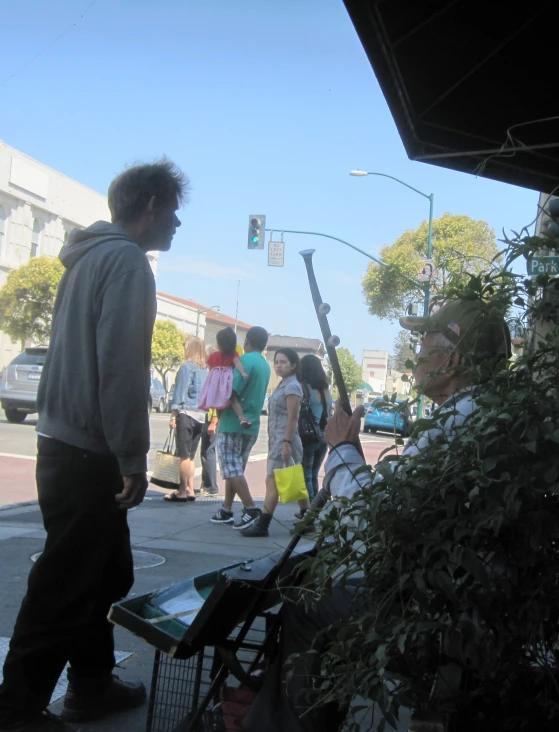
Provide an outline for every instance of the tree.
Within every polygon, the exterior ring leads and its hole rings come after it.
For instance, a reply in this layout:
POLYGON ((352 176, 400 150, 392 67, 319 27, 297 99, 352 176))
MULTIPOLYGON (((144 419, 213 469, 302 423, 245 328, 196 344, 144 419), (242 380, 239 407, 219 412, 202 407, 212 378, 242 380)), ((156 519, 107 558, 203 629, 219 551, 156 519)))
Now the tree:
POLYGON ((175 323, 171 321, 155 320, 152 342, 152 366, 161 377, 165 390, 167 391, 166 377, 169 372, 180 364, 184 358, 184 348, 185 334, 181 332, 175 323))
POLYGON ((410 371, 406 366, 407 361, 413 360, 414 354, 413 350, 410 344, 410 333, 404 330, 400 330, 393 343, 393 352, 390 358, 392 368, 397 371, 402 372, 410 371))
MULTIPOLYGON (((423 299, 423 290, 413 285, 408 278, 416 279, 422 268, 422 262, 427 256, 428 222, 424 221, 418 228, 405 231, 394 243, 381 249, 380 256, 388 267, 371 262, 362 281, 364 294, 371 314, 382 318, 395 319, 403 314, 410 303, 423 299)), ((491 268, 493 261, 500 251, 496 244, 494 232, 485 221, 473 219, 465 215, 446 213, 433 221, 433 259, 436 270, 431 282, 431 293, 442 295, 451 278, 454 286, 466 286, 469 274, 477 274, 491 268)))
POLYGON ((27 263, 9 273, 5 284, 0 290, 0 328, 8 334, 12 340, 21 342, 23 349, 26 342, 46 343, 49 338, 54 304, 57 290, 64 268, 59 259, 46 256, 32 257, 27 263))
MULTIPOLYGON (((343 348, 336 349, 342 375, 349 395, 356 390, 363 381, 362 374, 362 370, 355 358, 348 349, 343 348)), ((326 369, 329 380, 332 381, 331 367, 328 361, 326 369)), ((333 395, 336 399, 338 395, 335 383, 333 383, 333 395)))

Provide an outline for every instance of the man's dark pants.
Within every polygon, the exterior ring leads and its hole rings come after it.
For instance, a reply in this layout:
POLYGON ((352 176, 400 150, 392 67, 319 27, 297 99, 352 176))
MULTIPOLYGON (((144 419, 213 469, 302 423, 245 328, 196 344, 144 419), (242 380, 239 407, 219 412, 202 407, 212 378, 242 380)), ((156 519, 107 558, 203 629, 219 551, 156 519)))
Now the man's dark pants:
POLYGON ((133 565, 126 511, 119 510, 114 496, 123 489, 116 458, 70 446, 57 440, 39 437, 36 474, 39 502, 47 535, 44 551, 30 572, 27 592, 19 612, 4 669, 4 680, 0 690, 0 724, 25 719, 46 707, 65 664, 69 662, 76 681, 83 679, 108 680, 115 663, 112 625, 106 619, 112 603, 126 596, 133 583, 133 565))
POLYGON ((208 433, 208 427, 210 423, 206 417, 202 433, 200 455, 202 470, 201 481, 202 487, 213 493, 218 493, 217 476, 217 436, 215 432, 211 434, 208 433))

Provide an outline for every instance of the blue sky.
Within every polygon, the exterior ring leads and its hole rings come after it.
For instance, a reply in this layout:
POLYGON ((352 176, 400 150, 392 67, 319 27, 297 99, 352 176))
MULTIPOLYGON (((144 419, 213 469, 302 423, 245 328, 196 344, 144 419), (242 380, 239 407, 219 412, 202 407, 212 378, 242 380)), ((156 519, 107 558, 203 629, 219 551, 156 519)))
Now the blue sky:
POLYGON ((247 222, 250 213, 266 213, 268 227, 329 232, 375 254, 407 228, 415 228, 428 214, 428 201, 401 186, 381 178, 351 178, 348 170, 359 168, 389 173, 426 192, 435 192, 435 216, 449 211, 487 220, 496 231, 517 230, 535 218, 537 193, 408 160, 385 101, 341 0, 97 0, 91 7, 91 0, 20 0, 3 9, 0 79, 1 106, 0 139, 103 194, 115 173, 134 160, 151 160, 165 153, 186 171, 192 182, 191 202, 182 213, 183 223, 170 252, 161 256, 158 289, 235 313, 237 281, 241 279, 239 319, 265 327, 274 334, 320 337, 299 249, 316 248, 315 267, 323 298, 331 304, 330 328, 360 360, 362 348, 390 348, 399 326, 369 316, 359 284, 369 262, 364 256, 328 239, 286 235, 286 267, 267 268, 266 251, 247 251, 247 222), (19 70, 53 40, 39 59, 19 70), (76 22, 72 30, 55 42, 57 37, 76 22))

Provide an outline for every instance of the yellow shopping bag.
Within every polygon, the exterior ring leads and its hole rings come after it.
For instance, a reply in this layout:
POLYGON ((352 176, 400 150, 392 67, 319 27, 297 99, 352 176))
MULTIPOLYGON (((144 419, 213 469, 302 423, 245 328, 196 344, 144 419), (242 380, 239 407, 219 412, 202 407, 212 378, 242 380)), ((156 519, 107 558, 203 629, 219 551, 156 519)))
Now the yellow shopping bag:
POLYGON ((274 472, 278 493, 282 503, 288 503, 309 498, 304 476, 302 464, 298 464, 280 469, 275 469, 274 472))

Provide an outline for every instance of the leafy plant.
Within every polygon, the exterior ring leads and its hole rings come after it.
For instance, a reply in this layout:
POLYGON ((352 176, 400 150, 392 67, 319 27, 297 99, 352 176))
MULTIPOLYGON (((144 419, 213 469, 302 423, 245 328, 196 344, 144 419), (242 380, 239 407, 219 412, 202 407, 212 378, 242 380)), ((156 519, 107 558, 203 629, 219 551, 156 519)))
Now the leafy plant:
POLYGON ((28 341, 35 343, 46 343, 49 338, 54 304, 59 283, 64 271, 64 267, 58 258, 42 256, 32 258, 25 264, 9 273, 5 284, 0 290, 0 329, 4 330, 14 341, 20 341, 23 348, 28 341))
MULTIPOLYGON (((362 381, 362 370, 352 353, 347 349, 342 347, 336 349, 341 372, 349 395, 358 388, 362 381)), ((328 361, 326 367, 327 375, 332 384, 333 394, 334 398, 338 398, 336 386, 332 379, 331 367, 328 361)))
MULTIPOLYGON (((485 364, 471 367, 471 383, 479 385, 476 410, 450 440, 442 434, 415 457, 387 454, 376 467, 376 481, 349 500, 335 501, 320 520, 322 541, 316 557, 305 561, 308 578, 304 595, 308 605, 318 596, 329 593, 334 582, 346 583, 350 577, 362 576, 362 590, 351 610, 351 619, 336 627, 336 639, 322 653, 320 677, 315 683, 322 700, 345 702, 356 695, 377 703, 385 720, 396 727, 400 707, 455 713, 455 730, 511 730, 556 729, 559 719, 556 648, 559 641, 559 332, 559 281, 546 275, 533 280, 511 272, 513 262, 550 246, 549 241, 519 234, 509 241, 504 265, 498 270, 472 275, 458 294, 504 312, 512 310, 532 335, 534 346, 507 367, 490 376, 485 364)), ((452 417, 435 411, 431 418, 416 422, 416 434, 452 417)))

